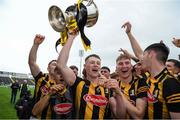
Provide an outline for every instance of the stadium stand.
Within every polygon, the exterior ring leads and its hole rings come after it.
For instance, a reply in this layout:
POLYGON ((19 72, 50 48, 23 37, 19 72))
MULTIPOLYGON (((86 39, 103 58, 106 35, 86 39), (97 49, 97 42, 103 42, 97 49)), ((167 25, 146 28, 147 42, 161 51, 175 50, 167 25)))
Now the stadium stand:
POLYGON ((19 80, 18 81, 21 85, 23 82, 23 80, 27 80, 28 81, 28 85, 30 85, 34 86, 34 80, 31 74, 18 73, 12 72, 0 71, 0 85, 9 85, 15 81, 15 80, 19 80))

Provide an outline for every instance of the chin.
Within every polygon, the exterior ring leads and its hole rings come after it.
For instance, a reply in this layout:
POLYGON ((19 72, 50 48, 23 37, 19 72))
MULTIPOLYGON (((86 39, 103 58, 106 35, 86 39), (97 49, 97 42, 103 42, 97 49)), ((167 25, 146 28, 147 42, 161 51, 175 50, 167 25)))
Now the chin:
POLYGON ((127 78, 131 75, 130 74, 126 74, 122 73, 121 77, 123 78, 127 78))
POLYGON ((127 76, 123 76, 121 77, 125 79, 129 77, 129 75, 127 76))

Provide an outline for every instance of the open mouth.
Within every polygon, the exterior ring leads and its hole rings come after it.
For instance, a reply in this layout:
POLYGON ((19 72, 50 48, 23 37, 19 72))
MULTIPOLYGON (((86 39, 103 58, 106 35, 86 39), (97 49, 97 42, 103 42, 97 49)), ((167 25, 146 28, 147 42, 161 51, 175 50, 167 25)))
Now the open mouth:
POLYGON ((93 72, 98 72, 98 69, 92 69, 93 72))
POLYGON ((126 72, 127 74, 128 70, 121 70, 121 72, 125 74, 126 72))

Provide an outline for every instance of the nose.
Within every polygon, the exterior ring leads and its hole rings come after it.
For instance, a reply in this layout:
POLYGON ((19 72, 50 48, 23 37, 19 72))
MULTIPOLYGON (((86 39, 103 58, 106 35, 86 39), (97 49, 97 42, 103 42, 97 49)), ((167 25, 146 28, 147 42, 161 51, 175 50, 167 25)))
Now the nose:
POLYGON ((127 66, 124 62, 122 65, 122 67, 126 67, 127 66))

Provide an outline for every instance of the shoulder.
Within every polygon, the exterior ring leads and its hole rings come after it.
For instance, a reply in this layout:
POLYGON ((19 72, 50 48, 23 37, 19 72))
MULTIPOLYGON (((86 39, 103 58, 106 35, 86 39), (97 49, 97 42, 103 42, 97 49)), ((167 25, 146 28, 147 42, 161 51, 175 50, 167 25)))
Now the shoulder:
POLYGON ((172 94, 180 93, 180 81, 173 77, 170 77, 166 78, 163 82, 163 87, 164 95, 167 96, 171 95, 172 94))
POLYGON ((74 90, 78 87, 77 86, 85 84, 87 80, 85 80, 77 76, 75 82, 74 83, 70 88, 74 90))
POLYGON ((49 75, 46 75, 48 74, 43 73, 40 71, 37 76, 34 77, 34 78, 36 82, 41 78, 49 75))
POLYGON ((180 81, 173 76, 169 75, 164 79, 163 84, 163 86, 167 87, 165 86, 171 86, 178 85, 179 86, 180 85, 180 81))

